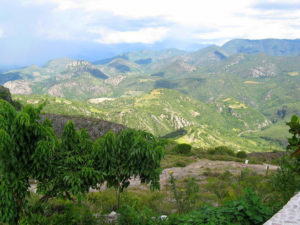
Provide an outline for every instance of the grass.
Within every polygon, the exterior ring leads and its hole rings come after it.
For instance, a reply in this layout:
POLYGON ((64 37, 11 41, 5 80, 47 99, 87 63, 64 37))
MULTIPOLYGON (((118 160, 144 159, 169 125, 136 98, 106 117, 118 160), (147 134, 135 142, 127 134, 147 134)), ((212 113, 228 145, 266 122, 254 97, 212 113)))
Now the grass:
MULTIPOLYGON (((271 176, 260 175, 248 169, 243 170, 240 174, 234 175, 228 171, 219 172, 208 169, 199 175, 199 179, 187 177, 176 181, 175 186, 179 200, 191 203, 189 210, 197 209, 207 203, 218 206, 228 201, 235 200, 242 196, 244 188, 251 188, 257 192, 262 198, 264 203, 271 206, 276 211, 284 202, 280 201, 278 193, 272 191, 271 180, 271 176), (189 191, 187 186, 193 184, 194 187, 192 195, 189 191)), ((99 192, 89 193, 83 197, 80 204, 61 199, 53 199, 46 203, 46 207, 44 212, 47 217, 45 221, 50 220, 62 221, 64 222, 68 220, 67 216, 73 219, 74 224, 83 224, 87 221, 94 221, 92 217, 103 218, 101 215, 106 215, 113 211, 118 211, 116 208, 116 197, 114 189, 107 189, 99 192)), ((169 184, 159 191, 152 191, 142 188, 130 188, 122 193, 121 198, 121 206, 127 206, 133 208, 138 212, 146 208, 151 210, 155 216, 164 215, 170 215, 176 213, 178 209, 174 197, 170 182, 169 184)), ((33 193, 29 199, 29 204, 34 205, 38 202, 39 196, 33 193)), ((35 217, 41 212, 37 211, 35 217)))
POLYGON ((235 162, 244 163, 247 158, 249 164, 262 164, 266 163, 276 165, 278 165, 283 152, 278 151, 274 151, 274 153, 270 152, 264 152, 248 153, 247 157, 242 159, 237 156, 238 151, 232 149, 232 148, 224 146, 220 146, 213 148, 192 148, 191 152, 187 154, 179 154, 172 150, 177 146, 176 142, 169 141, 169 142, 166 148, 166 154, 164 158, 161 163, 163 169, 175 167, 185 167, 195 162, 199 159, 206 159, 214 161, 231 161, 235 162))
POLYGON ((179 167, 185 167, 192 163, 197 161, 197 158, 196 158, 192 156, 187 156, 177 155, 167 154, 164 159, 163 159, 161 164, 162 168, 166 168, 179 167))

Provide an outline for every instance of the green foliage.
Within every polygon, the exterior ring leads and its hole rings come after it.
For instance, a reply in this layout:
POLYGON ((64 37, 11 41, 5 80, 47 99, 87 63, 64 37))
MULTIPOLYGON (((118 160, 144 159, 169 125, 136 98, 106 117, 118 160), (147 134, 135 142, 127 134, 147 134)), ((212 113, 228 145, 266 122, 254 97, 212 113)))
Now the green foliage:
POLYGON ((96 188, 99 183, 103 182, 103 171, 100 171, 95 168, 92 156, 92 149, 93 143, 90 139, 89 135, 83 130, 76 131, 73 121, 69 121, 65 126, 61 139, 57 145, 57 149, 51 160, 53 172, 44 177, 38 187, 38 192, 45 194, 44 198, 49 197, 66 197, 71 198, 70 194, 77 195, 88 192, 90 187, 96 188))
POLYGON ((120 211, 121 215, 119 218, 119 224, 130 225, 128 224, 139 225, 145 224, 148 225, 156 224, 173 225, 180 225, 184 224, 189 225, 195 225, 208 224, 213 225, 217 224, 224 225, 230 225, 234 224, 239 225, 243 225, 262 224, 272 216, 273 212, 270 208, 262 204, 260 197, 252 189, 246 189, 241 197, 236 200, 228 201, 224 204, 218 207, 210 206, 212 205, 205 204, 196 210, 192 211, 187 214, 173 214, 168 216, 168 219, 163 220, 156 217, 155 218, 150 209, 142 209, 137 210, 129 206, 123 207, 120 211))
POLYGON ((286 124, 290 127, 289 131, 292 135, 292 137, 288 139, 288 144, 287 149, 288 155, 283 157, 280 162, 280 166, 276 173, 273 177, 273 185, 274 189, 280 193, 283 202, 287 202, 295 193, 296 191, 300 190, 300 119, 295 115, 290 119, 292 120, 286 124))
POLYGON ((244 151, 241 151, 237 152, 236 156, 239 158, 243 159, 247 158, 247 153, 244 151))
POLYGON ((174 147, 173 150, 175 152, 179 154, 187 154, 191 153, 192 146, 188 144, 184 143, 183 144, 179 144, 174 147))
POLYGON ((235 156, 235 154, 234 150, 226 146, 217 146, 219 147, 211 148, 207 151, 207 152, 212 155, 222 155, 235 156))
POLYGON ((151 210, 146 208, 137 212, 135 209, 128 206, 125 206, 120 209, 120 211, 121 215, 118 220, 119 224, 122 225, 152 225, 161 224, 158 219, 152 218, 153 216, 153 214, 151 210))
MULTIPOLYGON (((144 207, 148 208, 152 210, 154 214, 169 214, 173 208, 173 204, 167 200, 169 199, 167 192, 158 190, 154 191, 136 188, 132 188, 128 190, 124 190, 121 196, 121 205, 126 206, 130 206, 136 210, 140 210, 144 207)), ((103 214, 108 214, 113 211, 117 211, 116 204, 116 195, 114 189, 110 188, 111 189, 104 190, 100 192, 94 192, 87 194, 85 199, 82 201, 86 204, 89 205, 91 209, 95 212, 103 214)))
POLYGON ((184 188, 181 189, 177 187, 176 182, 176 180, 173 174, 173 171, 170 171, 170 179, 169 181, 172 193, 175 200, 178 213, 185 213, 194 208, 197 202, 198 198, 199 187, 195 180, 195 178, 189 178, 184 188))
POLYGON ((198 210, 197 210, 185 215, 171 217, 169 223, 173 225, 182 224, 190 225, 207 224, 216 224, 225 225, 238 224, 243 225, 262 224, 268 219, 272 216, 272 210, 264 205, 262 204, 261 200, 255 192, 251 190, 245 190, 244 196, 237 200, 228 202, 222 206, 218 207, 214 207, 207 205, 205 205, 198 210))
POLYGON ((37 206, 31 205, 32 209, 31 214, 27 216, 22 218, 19 225, 31 225, 35 224, 44 225, 87 225, 85 224, 92 225, 96 225, 96 218, 92 214, 91 210, 87 206, 68 201, 58 200, 51 200, 51 201, 41 206, 38 201, 34 203, 37 206))
POLYGON ((287 149, 292 155, 296 160, 296 162, 295 162, 298 168, 297 168, 300 172, 300 118, 295 115, 291 118, 291 121, 286 124, 290 127, 289 132, 293 135, 291 139, 290 137, 288 140, 289 144, 287 147, 287 149))
POLYGON ((286 203, 295 193, 299 189, 300 177, 296 174, 290 161, 290 158, 286 158, 281 159, 280 166, 272 177, 272 188, 279 193, 279 197, 276 201, 281 201, 282 203, 286 203))
MULTIPOLYGON (((267 140, 254 135, 249 137, 246 131, 247 136, 242 135, 238 135, 249 129, 256 130, 258 125, 264 123, 266 119, 261 113, 249 108, 233 109, 239 115, 243 112, 243 121, 230 114, 218 114, 214 105, 201 102, 193 99, 175 90, 161 89, 156 89, 151 92, 130 96, 119 98, 113 98, 109 101, 104 101, 98 104, 93 104, 76 100, 72 100, 48 96, 39 96, 35 95, 27 96, 15 96, 15 99, 20 99, 23 104, 29 102, 35 103, 48 99, 49 103, 44 107, 44 112, 58 114, 89 116, 119 123, 135 129, 145 129, 155 135, 172 138, 180 143, 188 143, 196 147, 208 147, 220 145, 233 146, 248 151, 269 151, 271 147, 275 149, 279 149, 283 147, 272 141, 267 140), (192 125, 176 131, 181 119, 192 125), (245 122, 251 127, 243 127, 245 122), (196 116, 199 112, 202 116, 196 116), (179 120, 172 120, 178 117, 179 120), (119 116, 122 112, 122 117, 119 116)), ((231 105, 231 101, 225 104, 221 100, 222 107, 225 111, 231 105)), ((244 103, 233 101, 232 104, 240 105, 244 103)), ((106 96, 111 98, 113 96, 106 96)))
POLYGON ((1 175, 0 186, 0 221, 12 224, 17 224, 21 215, 25 213, 26 201, 25 197, 28 195, 29 182, 29 178, 38 180, 42 178, 52 170, 48 160, 50 155, 52 154, 56 146, 56 139, 51 128, 45 123, 41 124, 38 122, 39 116, 42 106, 35 108, 28 106, 24 107, 20 112, 16 112, 14 108, 6 101, 0 100, 0 171, 1 175))
POLYGON ((130 183, 129 180, 132 177, 139 177, 142 183, 150 183, 150 187, 152 190, 160 188, 159 180, 159 176, 161 172, 160 163, 164 153, 163 152, 162 142, 161 142, 151 134, 143 131, 137 131, 132 129, 128 129, 120 132, 117 137, 113 132, 109 132, 102 138, 95 142, 93 149, 93 158, 94 168, 100 171, 105 171, 104 179, 107 181, 107 187, 113 187, 117 190, 118 198, 118 206, 119 208, 120 194, 124 189, 128 187, 130 183))

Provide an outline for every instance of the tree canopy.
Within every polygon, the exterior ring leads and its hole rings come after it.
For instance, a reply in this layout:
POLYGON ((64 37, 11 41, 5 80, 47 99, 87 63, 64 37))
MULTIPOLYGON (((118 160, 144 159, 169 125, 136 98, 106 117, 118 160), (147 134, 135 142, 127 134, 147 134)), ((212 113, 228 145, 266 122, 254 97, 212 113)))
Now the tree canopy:
POLYGON ((93 142, 85 130, 76 130, 74 123, 70 121, 66 124, 61 139, 54 135, 51 122, 47 120, 40 122, 40 115, 43 105, 36 108, 26 105, 19 113, 6 101, 0 100, 0 217, 0 222, 11 224, 18 224, 21 217, 26 214, 26 197, 29 193, 30 182, 34 180, 37 184, 37 192, 42 195, 45 200, 52 197, 65 197, 70 198, 74 195, 78 196, 88 192, 90 188, 97 188, 106 181, 108 187, 115 187, 119 195, 130 183, 130 177, 139 177, 142 183, 150 184, 151 190, 159 188, 160 162, 163 156, 163 143, 150 133, 129 129, 121 131, 118 135, 110 131, 103 137, 93 142))
POLYGON ((29 193, 28 189, 30 186, 30 179, 41 179, 47 174, 51 172, 52 167, 49 167, 49 157, 55 150, 56 139, 52 129, 47 122, 41 124, 38 122, 39 116, 42 106, 35 108, 28 106, 24 107, 19 113, 6 101, 0 100, 0 175, 0 217, 2 221, 11 224, 17 224, 20 217, 24 212, 26 201, 25 197, 29 193))
POLYGON ((131 177, 139 177, 142 183, 150 184, 152 190, 160 188, 159 179, 161 172, 160 162, 163 156, 163 143, 160 141, 151 134, 144 131, 139 131, 131 129, 121 131, 117 136, 113 132, 109 132, 102 138, 95 142, 93 149, 94 168, 96 168, 101 171, 105 171, 105 181, 107 182, 107 186, 116 188, 118 192, 118 208, 119 206, 119 196, 122 191, 129 186, 131 177))

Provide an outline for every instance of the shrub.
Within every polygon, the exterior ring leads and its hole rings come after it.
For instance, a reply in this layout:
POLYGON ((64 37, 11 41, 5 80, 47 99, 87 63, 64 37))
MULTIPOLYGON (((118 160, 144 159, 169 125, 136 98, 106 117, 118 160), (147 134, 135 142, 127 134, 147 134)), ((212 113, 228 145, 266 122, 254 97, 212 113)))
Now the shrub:
POLYGON ((89 208, 86 206, 81 204, 77 204, 68 200, 67 201, 63 200, 53 200, 50 202, 45 204, 41 207, 36 207, 38 204, 38 200, 34 205, 30 207, 31 209, 31 214, 21 219, 20 224, 23 225, 35 224, 44 225, 86 225, 84 224, 94 225, 96 224, 96 220, 89 208))
POLYGON ((152 211, 150 209, 146 208, 140 211, 139 212, 129 206, 126 206, 121 208, 120 213, 121 214, 118 220, 118 223, 121 225, 153 225, 164 224, 162 220, 161 222, 159 218, 157 218, 153 217, 152 211))
POLYGON ((234 150, 226 146, 217 146, 219 147, 212 148, 207 151, 209 154, 214 155, 224 155, 235 156, 235 154, 234 150))
POLYGON ((218 207, 214 207, 209 205, 204 205, 199 209, 188 214, 184 215, 171 216, 169 219, 169 224, 176 225, 183 224, 187 225, 206 224, 220 224, 224 225, 239 224, 247 225, 258 224, 262 224, 271 217, 273 213, 270 208, 262 204, 261 200, 255 192, 251 190, 245 190, 244 196, 237 200, 228 202, 222 206, 218 207))
POLYGON ((184 144, 179 144, 174 147, 173 150, 175 152, 179 154, 189 154, 191 152, 192 146, 188 144, 182 143, 184 144))
POLYGON ((175 177, 173 176, 173 172, 174 171, 170 170, 170 178, 169 182, 171 189, 171 191, 175 201, 178 213, 188 212, 190 210, 194 208, 197 202, 199 195, 198 197, 199 188, 198 184, 196 182, 195 178, 188 178, 186 181, 184 188, 181 188, 181 189, 177 186, 175 177))
POLYGON ((272 178, 274 189, 280 193, 283 202, 288 202, 289 198, 293 196, 296 191, 299 191, 300 187, 300 118, 295 115, 291 117, 291 121, 286 124, 290 127, 289 131, 293 136, 290 138, 288 138, 287 155, 282 157, 279 168, 275 174, 272 178))
POLYGON ((237 157, 243 159, 247 158, 247 153, 244 151, 239 151, 236 155, 237 157))

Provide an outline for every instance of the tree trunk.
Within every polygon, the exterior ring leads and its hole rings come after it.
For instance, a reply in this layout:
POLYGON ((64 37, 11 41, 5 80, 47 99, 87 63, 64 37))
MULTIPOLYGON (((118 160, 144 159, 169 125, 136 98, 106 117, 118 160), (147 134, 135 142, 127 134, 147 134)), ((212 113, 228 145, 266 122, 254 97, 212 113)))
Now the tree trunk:
POLYGON ((116 205, 117 211, 120 207, 120 184, 116 190, 116 195, 117 207, 116 205))

